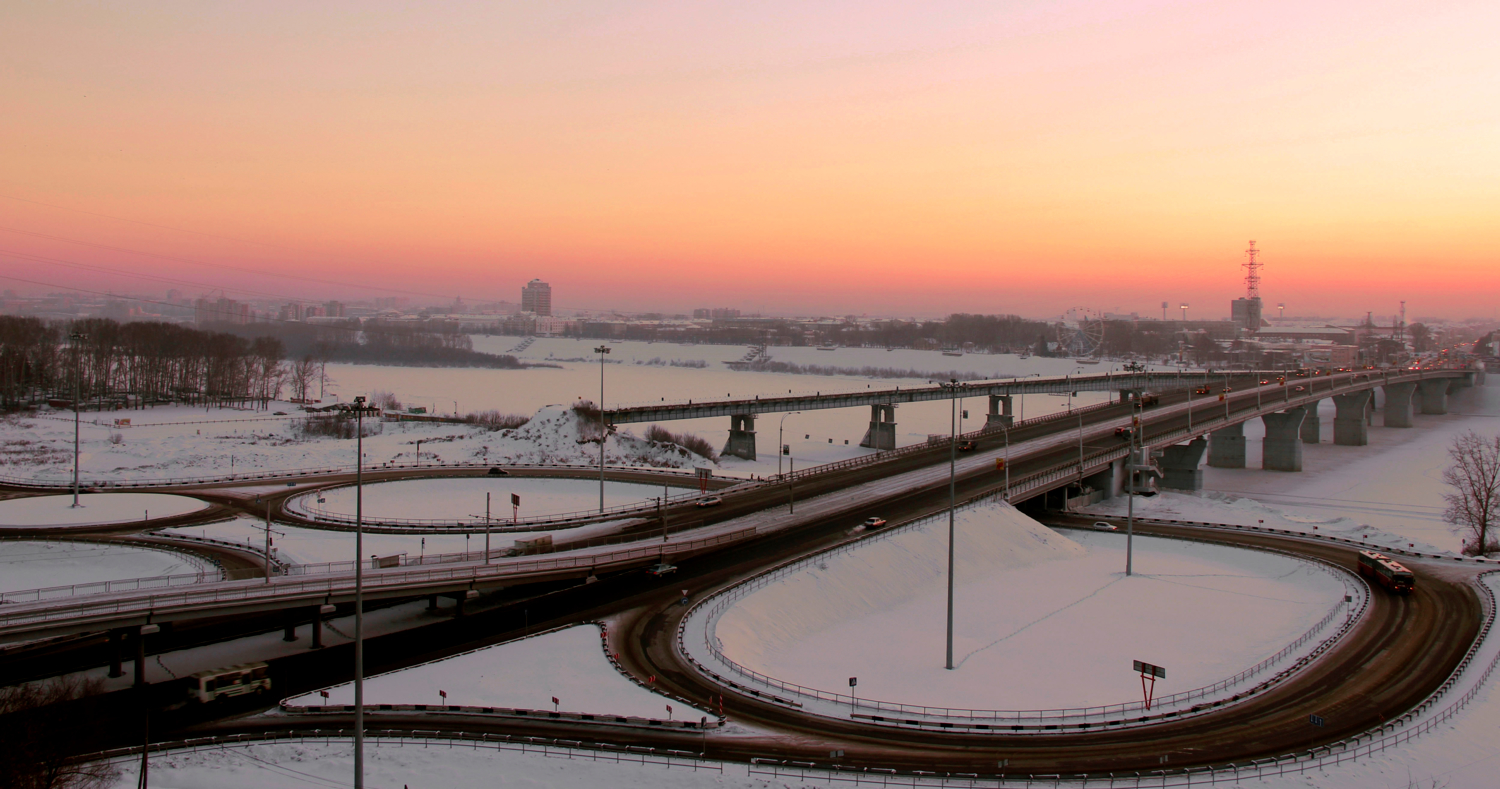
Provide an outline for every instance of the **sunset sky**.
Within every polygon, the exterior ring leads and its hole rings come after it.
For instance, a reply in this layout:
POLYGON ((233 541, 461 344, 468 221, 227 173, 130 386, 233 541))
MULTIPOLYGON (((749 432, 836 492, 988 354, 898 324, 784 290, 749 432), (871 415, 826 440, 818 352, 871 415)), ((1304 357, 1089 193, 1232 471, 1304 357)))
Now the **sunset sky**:
MULTIPOLYGON (((1390 315, 1405 298, 1412 314, 1457 317, 1500 315, 1500 2, 1478 2, 1071 2, 611 2, 196 2, 6 3, 0 22, 0 276, 140 293, 232 288, 228 295, 361 298, 402 292, 516 301, 526 279, 547 278, 563 308, 683 311, 713 305, 779 314, 939 315, 956 310, 1043 316, 1081 307, 1159 314, 1161 301, 1192 303, 1192 317, 1227 317, 1249 238, 1263 248, 1265 300, 1300 315, 1390 315)), ((41 293, 43 286, 0 279, 0 288, 41 293)))

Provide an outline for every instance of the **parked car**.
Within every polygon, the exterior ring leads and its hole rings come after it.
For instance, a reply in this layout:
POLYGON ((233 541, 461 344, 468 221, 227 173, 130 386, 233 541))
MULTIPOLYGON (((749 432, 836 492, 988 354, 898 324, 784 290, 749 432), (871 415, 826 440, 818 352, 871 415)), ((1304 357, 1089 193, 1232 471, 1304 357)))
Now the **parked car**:
POLYGON ((1118 527, 1110 523, 1101 521, 1099 522, 1095 522, 1092 526, 1093 529, 1103 531, 1117 531, 1118 527))
POLYGON ((862 524, 866 529, 871 530, 878 529, 883 527, 888 523, 885 519, 877 517, 869 517, 862 524))
POLYGON ((700 499, 695 503, 698 507, 703 508, 717 506, 722 504, 722 498, 715 496, 712 496, 700 499))

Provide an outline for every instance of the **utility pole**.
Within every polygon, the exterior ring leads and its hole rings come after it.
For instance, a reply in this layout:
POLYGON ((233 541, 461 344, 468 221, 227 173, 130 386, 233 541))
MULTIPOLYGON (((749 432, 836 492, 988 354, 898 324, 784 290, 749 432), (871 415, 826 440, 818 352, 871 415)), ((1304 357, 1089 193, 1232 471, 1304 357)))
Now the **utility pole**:
POLYGON ((604 344, 593 350, 600 355, 600 400, 599 404, 600 420, 600 444, 599 467, 600 474, 599 497, 599 505, 600 513, 604 513, 605 448, 608 432, 604 409, 604 373, 605 357, 612 349, 604 344))
POLYGON ((362 574, 363 562, 362 533, 362 467, 363 463, 362 440, 362 422, 364 415, 378 411, 375 407, 367 405, 365 396, 357 396, 351 406, 346 406, 342 409, 346 414, 354 416, 357 424, 356 501, 355 611, 354 638, 355 674, 354 680, 355 700, 355 739, 354 760, 355 766, 354 789, 364 789, 363 759, 364 747, 363 677, 363 607, 362 574))
POLYGON ((950 379, 949 383, 939 384, 950 392, 950 502, 948 522, 948 548, 946 650, 946 669, 951 670, 955 669, 953 656, 954 622, 954 605, 956 550, 955 546, 956 530, 956 457, 957 435, 957 395, 962 385, 955 379, 950 379))
POLYGON ((491 525, 491 492, 486 491, 485 530, 485 563, 487 566, 490 562, 490 547, 491 525))
POLYGON ((73 475, 73 508, 80 508, 80 476, 79 472, 80 454, 80 419, 81 397, 81 345, 87 336, 78 332, 69 334, 75 359, 75 374, 74 378, 75 392, 73 407, 75 414, 74 466, 73 475))

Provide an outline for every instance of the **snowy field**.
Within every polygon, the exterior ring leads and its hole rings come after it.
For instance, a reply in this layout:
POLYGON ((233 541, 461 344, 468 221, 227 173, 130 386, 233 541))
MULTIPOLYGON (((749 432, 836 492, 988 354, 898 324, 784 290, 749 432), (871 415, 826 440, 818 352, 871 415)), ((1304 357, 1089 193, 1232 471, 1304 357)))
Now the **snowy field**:
POLYGON ((977 709, 1051 709, 1115 704, 1139 699, 1139 677, 1130 667, 1135 659, 1166 666, 1169 676, 1156 686, 1159 695, 1194 689, 1234 675, 1282 649, 1323 618, 1345 593, 1345 584, 1327 572, 1299 560, 1254 551, 1164 539, 1135 538, 1134 577, 1125 577, 1125 535, 1048 529, 1006 505, 994 503, 965 511, 960 520, 953 671, 944 669, 946 521, 940 518, 834 556, 744 597, 720 617, 715 631, 728 658, 778 679, 831 692, 846 693, 848 677, 859 677, 857 696, 904 704, 977 709))
POLYGON ((68 541, 64 542, 12 541, 0 541, 0 591, 9 592, 96 582, 195 573, 205 569, 204 563, 186 555, 169 551, 102 543, 68 541))
MULTIPOLYGON (((349 561, 355 559, 355 535, 352 531, 313 529, 278 524, 273 524, 273 549, 278 559, 288 564, 314 564, 349 561)), ((440 534, 424 535, 365 533, 363 537, 364 556, 389 556, 404 554, 413 558, 425 555, 471 552, 478 561, 484 549, 485 536, 482 530, 467 534, 440 534)), ((181 534, 219 539, 239 543, 256 552, 262 551, 265 543, 265 522, 252 517, 240 516, 233 519, 200 526, 164 529, 162 535, 181 534)), ((493 533, 490 538, 492 550, 509 549, 517 538, 531 539, 548 534, 558 540, 607 534, 618 528, 625 521, 609 521, 570 529, 516 533, 493 533)))
MULTIPOLYGON (((523 519, 549 515, 598 511, 600 490, 599 481, 586 479, 465 477, 403 480, 363 485, 363 510, 366 517, 390 519, 476 521, 481 529, 486 513, 486 494, 490 496, 491 517, 499 525, 512 520, 511 495, 520 495, 519 517, 523 519)), ((354 518, 356 493, 354 487, 342 487, 294 498, 289 505, 296 511, 315 515, 323 513, 349 519, 354 518)), ((656 485, 606 481, 603 490, 605 507, 645 504, 651 497, 662 497, 664 488, 656 485)), ((691 491, 685 488, 671 488, 667 493, 680 496, 691 491)))
MULTIPOLYGON (((581 625, 470 652, 365 679, 364 704, 440 704, 553 710, 552 697, 559 698, 561 711, 668 719, 667 704, 672 706, 676 720, 695 720, 708 714, 638 686, 616 670, 603 653, 599 626, 581 625), (440 689, 447 692, 446 703, 439 694, 440 689)), ((329 688, 329 704, 354 704, 352 683, 329 688)), ((324 701, 317 692, 286 700, 289 705, 316 706, 324 701)))
POLYGON ((94 494, 84 493, 79 496, 79 507, 74 507, 72 494, 30 497, 0 501, 0 529, 22 527, 39 527, 105 524, 177 516, 206 509, 210 504, 195 498, 167 494, 121 493, 94 494))

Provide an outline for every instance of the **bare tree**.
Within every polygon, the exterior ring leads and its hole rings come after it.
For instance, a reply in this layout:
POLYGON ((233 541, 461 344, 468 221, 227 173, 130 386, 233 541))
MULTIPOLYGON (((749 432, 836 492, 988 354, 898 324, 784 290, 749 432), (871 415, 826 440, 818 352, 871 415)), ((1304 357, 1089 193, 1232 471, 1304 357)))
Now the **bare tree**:
POLYGON ((1455 491, 1444 495, 1447 506, 1444 516, 1464 538, 1464 554, 1476 555, 1500 550, 1500 545, 1491 534, 1500 519, 1500 435, 1488 439, 1471 430, 1454 438, 1447 453, 1454 464, 1444 471, 1443 481, 1455 491))
POLYGON ((307 402, 310 398, 310 390, 312 382, 318 374, 318 366, 312 355, 306 355, 299 360, 295 362, 290 373, 290 382, 294 399, 300 402, 307 402))
POLYGON ((81 762, 72 758, 74 752, 100 746, 99 738, 105 733, 106 725, 97 712, 77 705, 100 693, 100 680, 85 681, 72 677, 60 677, 45 681, 0 688, 0 785, 22 789, 100 789, 114 785, 119 771, 109 762, 81 762))

